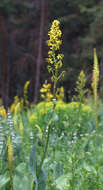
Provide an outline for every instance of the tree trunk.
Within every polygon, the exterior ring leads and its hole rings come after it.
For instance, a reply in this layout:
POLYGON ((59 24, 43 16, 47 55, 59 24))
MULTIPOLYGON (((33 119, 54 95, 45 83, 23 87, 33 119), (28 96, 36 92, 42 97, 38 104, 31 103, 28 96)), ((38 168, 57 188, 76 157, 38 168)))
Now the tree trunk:
POLYGON ((7 96, 8 98, 7 93, 7 85, 6 87, 7 81, 7 69, 6 60, 7 62, 6 57, 6 52, 7 48, 6 39, 6 26, 5 15, 4 17, 1 13, 0 18, 0 25, 1 41, 1 64, 2 74, 1 79, 2 77, 1 90, 1 96, 3 100, 3 102, 6 108, 8 99, 7 96))
POLYGON ((41 0, 41 16, 40 27, 39 42, 38 50, 37 65, 36 71, 35 86, 34 99, 34 103, 36 103, 37 102, 38 92, 40 81, 40 72, 42 61, 42 55, 43 41, 44 30, 45 22, 45 0, 41 0))

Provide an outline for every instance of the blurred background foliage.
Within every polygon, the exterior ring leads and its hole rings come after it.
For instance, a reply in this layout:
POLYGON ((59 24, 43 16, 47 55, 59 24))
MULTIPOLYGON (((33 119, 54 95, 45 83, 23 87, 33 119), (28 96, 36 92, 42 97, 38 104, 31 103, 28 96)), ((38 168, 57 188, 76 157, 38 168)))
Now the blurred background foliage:
POLYGON ((84 70, 87 78, 87 87, 91 88, 92 77, 91 74, 93 62, 93 48, 96 47, 99 58, 99 64, 101 73, 100 78, 101 91, 100 94, 102 94, 103 70, 103 44, 102 46, 103 40, 103 0, 84 0, 86 1, 78 0, 74 1, 70 0, 51 0, 53 1, 45 0, 15 0, 15 2, 12 0, 0 0, 0 95, 4 102, 5 106, 9 105, 13 101, 13 97, 17 95, 22 98, 23 94, 23 86, 28 79, 30 81, 29 92, 29 100, 32 102, 37 102, 40 98, 39 90, 42 85, 45 81, 50 82, 50 77, 47 71, 47 66, 46 59, 48 56, 48 48, 46 42, 48 38, 48 30, 50 27, 51 23, 54 19, 58 19, 61 23, 62 37, 62 46, 61 50, 64 55, 64 61, 63 59, 64 66, 63 70, 66 69, 66 74, 62 82, 60 82, 58 87, 62 85, 65 89, 66 99, 68 102, 71 98, 71 95, 74 94, 74 90, 77 78, 81 70, 84 70))

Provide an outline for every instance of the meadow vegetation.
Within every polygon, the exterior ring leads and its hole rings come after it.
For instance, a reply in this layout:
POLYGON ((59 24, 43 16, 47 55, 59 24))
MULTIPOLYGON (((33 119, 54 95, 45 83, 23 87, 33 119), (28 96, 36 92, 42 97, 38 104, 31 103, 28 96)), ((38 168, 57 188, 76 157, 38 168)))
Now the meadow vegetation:
POLYGON ((86 88, 86 77, 83 71, 80 72, 76 82, 76 90, 75 88, 76 95, 72 97, 73 102, 65 102, 65 90, 62 86, 58 88, 58 81, 62 79, 65 73, 62 68, 63 66, 63 55, 60 51, 60 45, 62 44, 61 37, 62 33, 60 29, 60 23, 58 20, 54 20, 48 34, 49 38, 47 42, 49 49, 47 61, 48 63, 48 71, 51 76, 51 83, 44 83, 40 90, 41 96, 41 100, 37 105, 31 104, 28 100, 28 88, 31 81, 26 81, 24 88, 24 98, 19 98, 18 96, 14 97, 14 102, 6 111, 1 100, 0 105, 0 190, 103 190, 103 109, 98 107, 98 96, 99 70, 98 61, 96 53, 96 49, 94 49, 94 57, 93 78, 92 85, 94 101, 91 105, 88 100, 88 91, 86 88))

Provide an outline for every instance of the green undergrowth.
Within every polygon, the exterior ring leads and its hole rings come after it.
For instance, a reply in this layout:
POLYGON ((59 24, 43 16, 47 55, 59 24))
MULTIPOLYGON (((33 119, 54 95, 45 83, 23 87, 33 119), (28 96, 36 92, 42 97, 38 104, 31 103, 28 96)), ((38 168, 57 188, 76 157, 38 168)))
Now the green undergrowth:
MULTIPOLYGON (((57 101, 56 107, 55 108, 56 114, 57 114, 59 119, 56 121, 54 129, 60 134, 64 131, 64 132, 68 131, 68 132, 72 131, 77 131, 78 133, 82 133, 89 132, 92 130, 92 126, 91 126, 90 122, 93 118, 93 111, 91 107, 87 105, 83 104, 81 104, 78 102, 64 103, 66 102, 61 101, 57 101)), ((45 128, 49 121, 51 116, 51 111, 53 106, 53 102, 41 102, 32 110, 32 114, 30 113, 28 117, 29 117, 30 124, 32 127, 36 124, 37 124, 42 128, 40 129, 45 130, 45 128)))

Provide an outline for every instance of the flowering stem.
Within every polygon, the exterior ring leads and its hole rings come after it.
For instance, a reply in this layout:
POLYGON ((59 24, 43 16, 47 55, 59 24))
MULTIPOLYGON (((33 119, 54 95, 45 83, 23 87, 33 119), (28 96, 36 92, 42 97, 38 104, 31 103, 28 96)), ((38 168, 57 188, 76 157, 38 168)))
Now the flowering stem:
MULTIPOLYGON (((13 186, 13 182, 12 171, 10 171, 10 180, 11 190, 14 190, 13 186)), ((10 170, 10 169, 9 168, 9 170, 10 170)))
POLYGON ((9 167, 10 179, 11 190, 15 189, 13 187, 13 178, 12 174, 13 164, 13 149, 12 144, 10 138, 11 137, 7 137, 8 143, 8 163, 9 167))
POLYGON ((53 95, 54 93, 54 98, 56 98, 56 82, 54 82, 54 88, 53 91, 54 89, 53 95))

